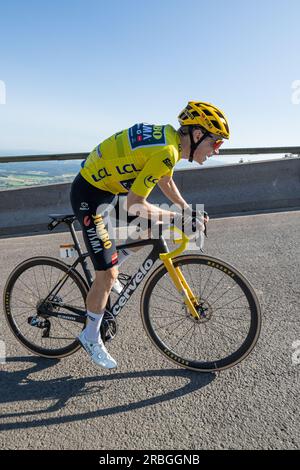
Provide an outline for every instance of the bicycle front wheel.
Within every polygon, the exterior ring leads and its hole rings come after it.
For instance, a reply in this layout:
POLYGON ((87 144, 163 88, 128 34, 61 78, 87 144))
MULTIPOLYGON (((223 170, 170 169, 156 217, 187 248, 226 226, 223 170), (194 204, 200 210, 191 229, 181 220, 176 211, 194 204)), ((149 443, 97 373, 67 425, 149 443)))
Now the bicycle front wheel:
POLYGON ((9 325, 16 338, 30 351, 41 356, 52 358, 64 357, 73 353, 81 347, 77 337, 84 326, 85 319, 79 316, 72 316, 73 308, 79 312, 85 312, 85 301, 87 293, 87 289, 79 274, 61 261, 53 258, 45 257, 37 257, 26 260, 16 267, 9 277, 4 290, 4 312, 9 325))
POLYGON ((164 265, 159 266, 152 274, 148 280, 143 291, 141 301, 141 311, 143 323, 146 331, 155 346, 170 360, 182 367, 202 372, 217 371, 232 367, 244 359, 252 350, 258 340, 261 324, 261 314, 258 300, 254 291, 247 279, 232 266, 218 259, 201 255, 185 255, 174 259, 173 263, 175 267, 179 267, 188 284, 196 297, 199 304, 197 308, 199 319, 193 318, 187 308, 183 298, 176 289, 164 265))

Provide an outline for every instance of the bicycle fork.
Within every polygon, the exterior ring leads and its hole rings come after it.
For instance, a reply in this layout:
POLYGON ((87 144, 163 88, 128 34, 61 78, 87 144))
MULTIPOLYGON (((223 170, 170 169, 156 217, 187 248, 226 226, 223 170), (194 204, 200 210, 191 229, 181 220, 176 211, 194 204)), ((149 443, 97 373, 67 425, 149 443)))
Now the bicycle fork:
POLYGON ((196 309, 199 303, 197 298, 192 291, 179 267, 175 268, 173 264, 172 257, 173 257, 181 253, 186 247, 188 243, 188 238, 184 236, 184 238, 180 240, 174 240, 175 243, 181 243, 181 246, 176 250, 170 253, 164 253, 160 254, 160 258, 164 264, 172 280, 175 285, 178 292, 182 296, 187 307, 190 313, 195 319, 199 319, 200 317, 196 309))

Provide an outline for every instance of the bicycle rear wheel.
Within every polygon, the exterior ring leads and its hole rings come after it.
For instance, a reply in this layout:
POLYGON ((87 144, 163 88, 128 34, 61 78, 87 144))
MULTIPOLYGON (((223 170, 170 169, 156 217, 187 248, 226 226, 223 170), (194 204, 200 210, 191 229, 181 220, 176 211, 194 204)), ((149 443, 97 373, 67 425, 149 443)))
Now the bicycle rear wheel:
POLYGON ((182 367, 202 372, 222 370, 234 366, 247 357, 254 347, 258 339, 261 325, 261 316, 259 303, 255 293, 247 279, 232 266, 218 259, 200 255, 184 255, 173 260, 174 267, 179 267, 197 299, 199 303, 198 309, 199 319, 194 319, 191 315, 171 279, 164 265, 159 266, 152 274, 146 284, 141 297, 141 311, 143 323, 146 331, 155 346, 169 359, 182 367))
POLYGON ((25 261, 16 267, 9 277, 4 290, 4 312, 9 325, 16 338, 30 351, 41 356, 52 358, 64 357, 73 353, 81 347, 77 337, 84 326, 85 318, 72 312, 72 307, 85 313, 85 301, 87 293, 87 288, 78 273, 60 260, 47 257, 35 257, 25 261), (64 315, 70 318, 59 318, 54 315, 64 315), (75 316, 76 321, 69 320, 75 316))

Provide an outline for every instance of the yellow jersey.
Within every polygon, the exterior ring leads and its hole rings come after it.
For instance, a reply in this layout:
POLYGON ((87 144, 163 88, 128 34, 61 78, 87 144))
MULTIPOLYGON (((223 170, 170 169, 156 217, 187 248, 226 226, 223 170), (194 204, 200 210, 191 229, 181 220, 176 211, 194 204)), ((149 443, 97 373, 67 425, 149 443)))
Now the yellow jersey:
POLYGON ((181 159, 180 139, 175 129, 170 125, 157 125, 140 123, 113 135, 98 145, 89 155, 82 165, 80 173, 90 184, 100 189, 114 194, 127 193, 130 189, 136 194, 143 197, 147 197, 160 178, 166 175, 172 176, 174 166, 181 159))

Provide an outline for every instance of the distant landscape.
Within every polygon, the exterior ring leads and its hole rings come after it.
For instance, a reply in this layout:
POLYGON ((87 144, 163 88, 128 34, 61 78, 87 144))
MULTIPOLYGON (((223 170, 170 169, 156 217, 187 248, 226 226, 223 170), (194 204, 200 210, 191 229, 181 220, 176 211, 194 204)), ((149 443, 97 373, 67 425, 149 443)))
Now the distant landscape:
POLYGON ((70 161, 54 161, 34 162, 12 163, 0 163, 0 190, 39 185, 45 185, 68 182, 72 181, 79 170, 81 162, 80 160, 72 160, 70 161))

